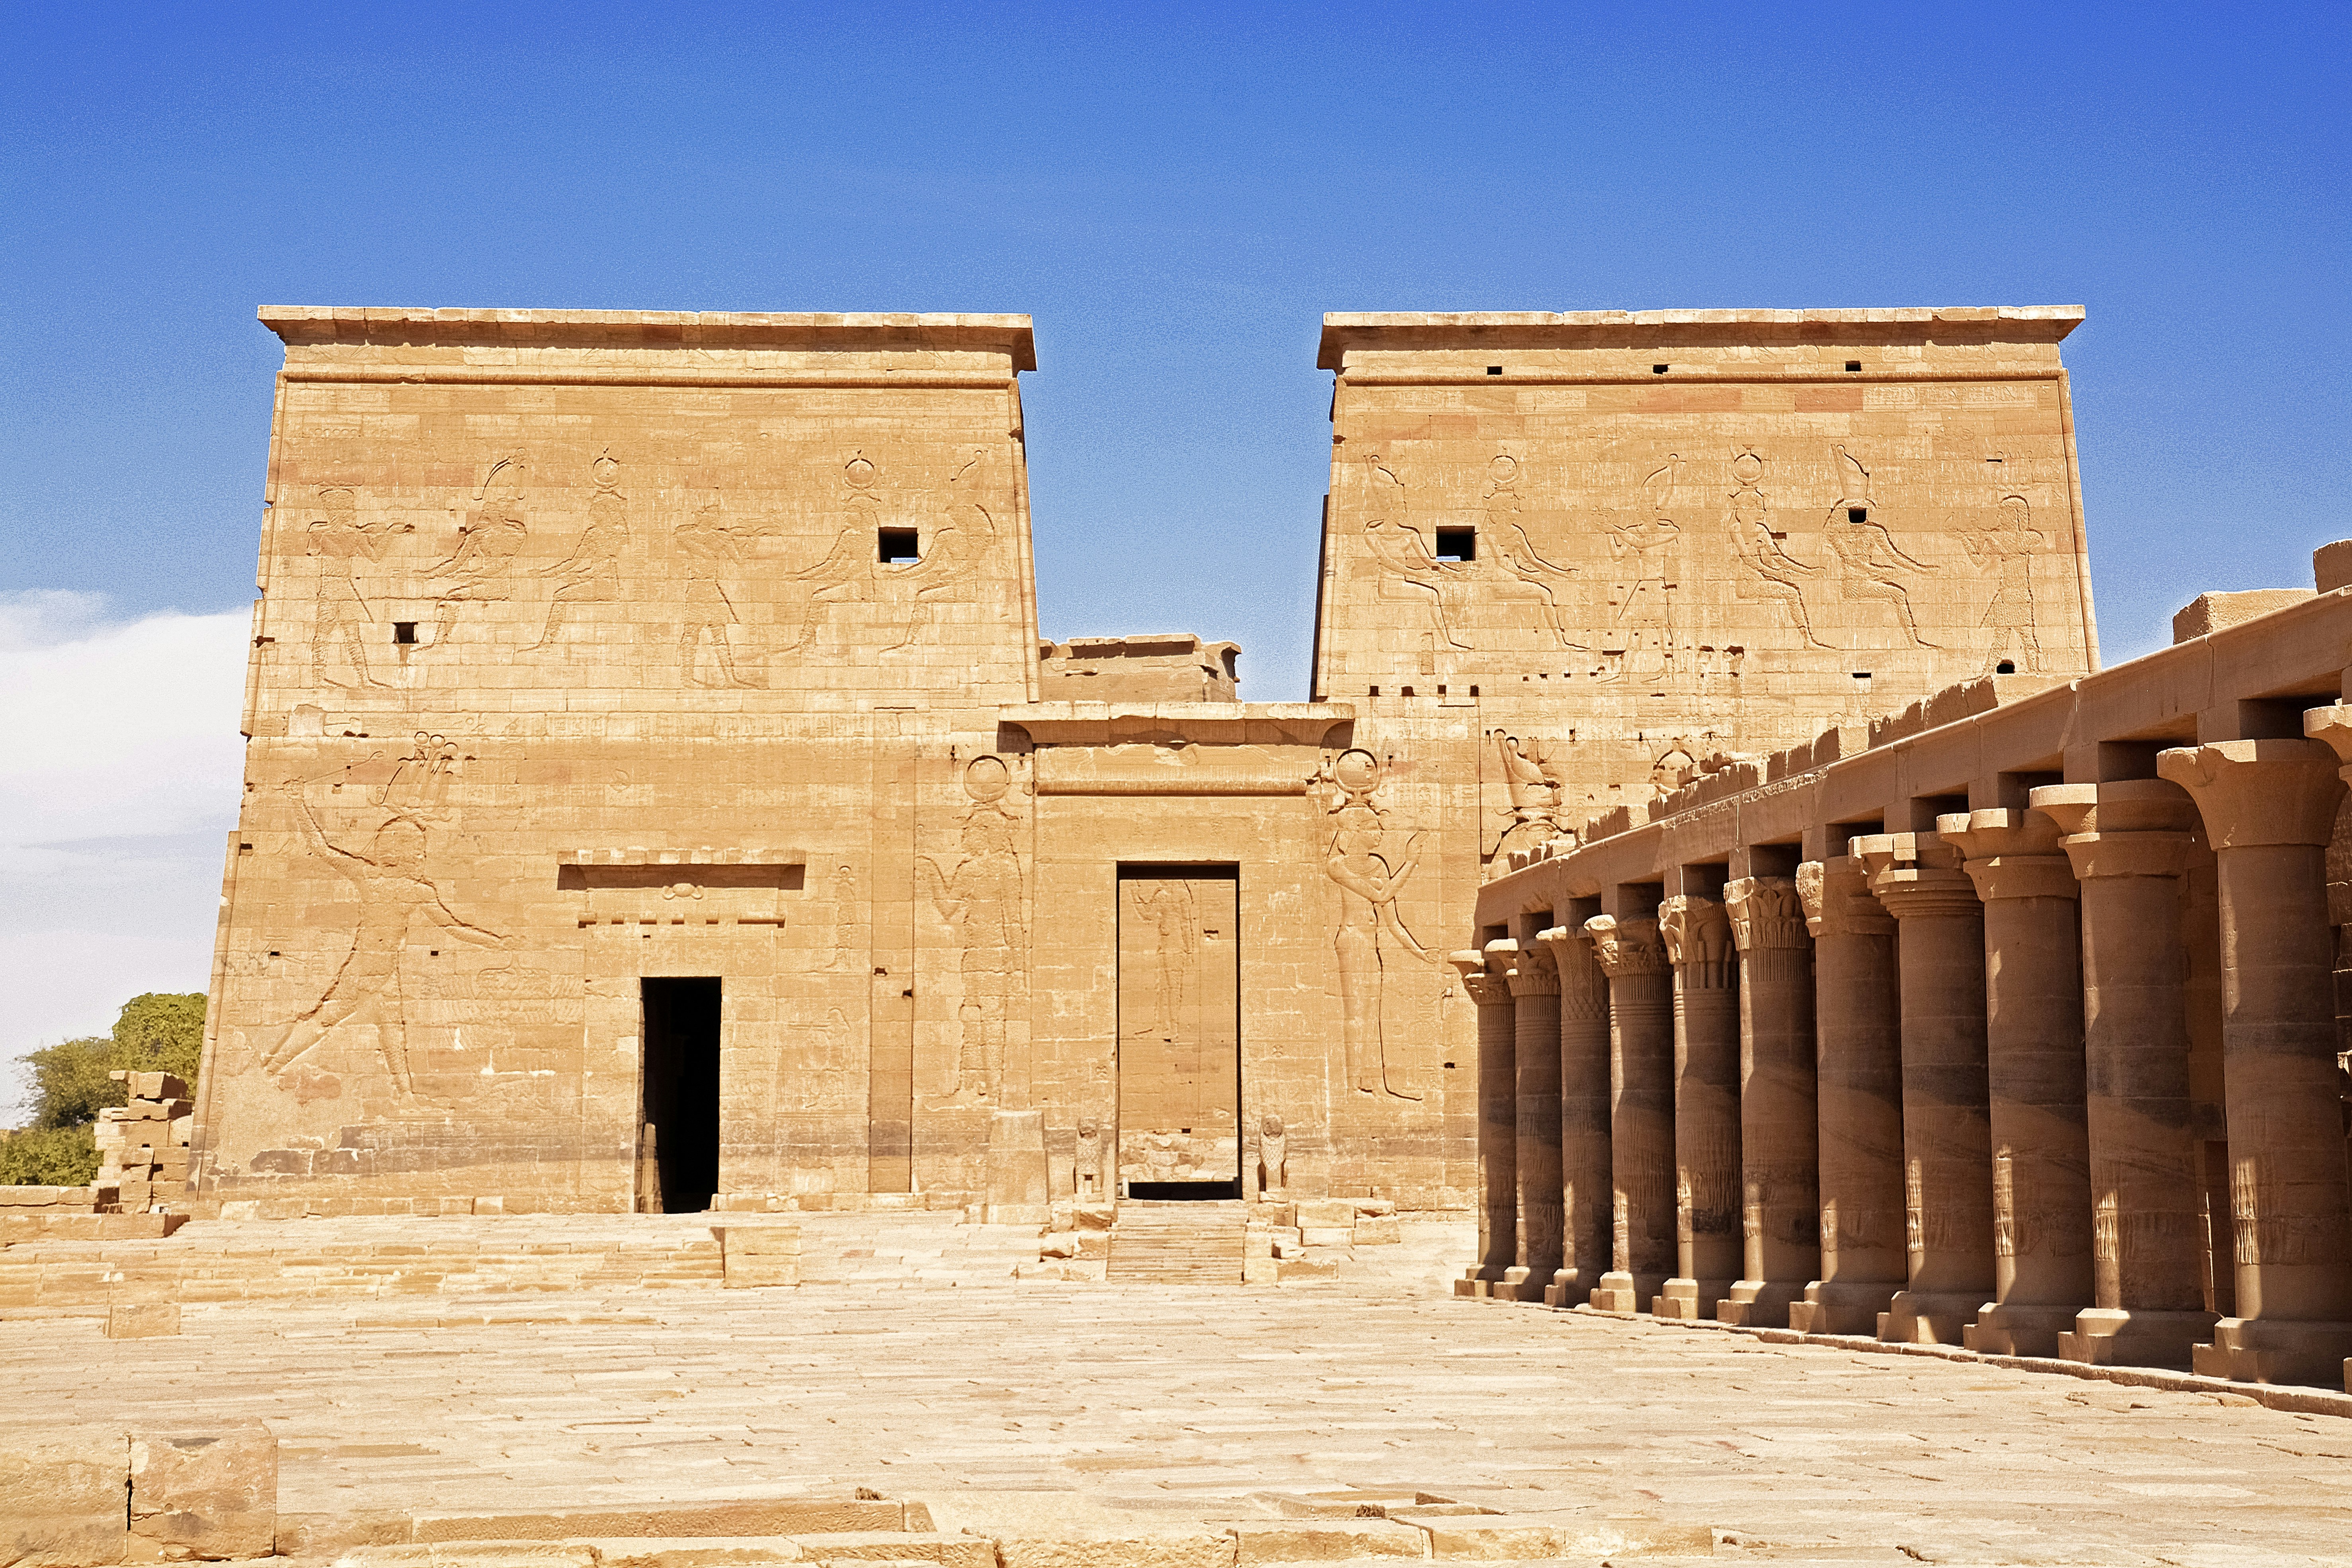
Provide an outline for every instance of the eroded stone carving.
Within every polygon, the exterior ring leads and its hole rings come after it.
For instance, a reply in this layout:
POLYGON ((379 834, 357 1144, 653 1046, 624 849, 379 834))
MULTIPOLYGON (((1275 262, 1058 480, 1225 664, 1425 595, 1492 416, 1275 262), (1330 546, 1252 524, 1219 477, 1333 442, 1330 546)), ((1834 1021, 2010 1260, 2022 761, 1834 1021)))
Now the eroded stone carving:
POLYGON ((535 651, 551 646, 577 606, 615 601, 621 593, 622 553, 628 546, 627 498, 617 489, 620 466, 606 449, 591 464, 596 488, 588 503, 588 521, 570 553, 561 561, 537 570, 535 576, 556 578, 544 626, 538 641, 522 651, 535 651))
POLYGON ((449 556, 425 568, 425 577, 447 577, 454 580, 437 595, 434 646, 438 649, 451 644, 461 604, 499 602, 511 596, 507 577, 525 542, 527 531, 523 510, 525 462, 519 454, 494 460, 458 524, 457 542, 449 556))
POLYGON ((1831 507, 1823 528, 1841 567, 1840 590, 1848 601, 1876 600, 1890 604, 1911 643, 1924 648, 1938 647, 1920 636, 1908 585, 1914 575, 1936 572, 1938 568, 1915 559, 1898 548, 1885 524, 1877 521, 1868 469, 1842 445, 1834 447, 1843 497, 1831 507))
POLYGON ((1365 750, 1350 748, 1331 763, 1328 779, 1340 797, 1328 810, 1330 831, 1326 856, 1326 872, 1340 889, 1340 912, 1335 938, 1349 1082, 1360 1093, 1419 1100, 1420 1090, 1399 1086, 1391 1070, 1384 1017, 1390 944, 1425 963, 1440 962, 1403 926, 1395 901, 1419 864, 1421 833, 1410 834, 1394 866, 1382 851, 1391 837, 1385 812, 1372 803, 1383 772, 1380 760, 1365 750))
POLYGON ((1026 971, 1027 931, 1024 879, 1015 834, 1021 816, 1006 801, 1015 789, 1011 771, 1003 757, 984 754, 965 765, 961 785, 971 803, 961 822, 960 859, 950 872, 927 855, 917 858, 935 909, 955 930, 962 984, 950 1098, 958 1103, 990 1104, 1001 1098, 1008 1029, 1021 977, 1026 971))
POLYGON ((360 562, 376 563, 388 536, 383 527, 360 521, 355 493, 348 487, 322 487, 317 494, 323 516, 309 523, 305 536, 305 554, 318 562, 315 623, 311 647, 312 677, 318 685, 348 684, 330 678, 331 648, 347 656, 360 684, 381 686, 389 684, 373 675, 369 667, 368 635, 375 621, 354 575, 360 562))
POLYGON ((1964 536, 1963 544, 1973 564, 1997 577, 1998 586, 1979 624, 1990 636, 1986 673, 1996 673, 2013 647, 2017 664, 2023 672, 2037 672, 2042 666, 2032 588, 2032 567, 2037 552, 2045 542, 2044 535, 2031 527, 2031 510, 2025 497, 2011 494, 2000 499, 2001 524, 1964 536))

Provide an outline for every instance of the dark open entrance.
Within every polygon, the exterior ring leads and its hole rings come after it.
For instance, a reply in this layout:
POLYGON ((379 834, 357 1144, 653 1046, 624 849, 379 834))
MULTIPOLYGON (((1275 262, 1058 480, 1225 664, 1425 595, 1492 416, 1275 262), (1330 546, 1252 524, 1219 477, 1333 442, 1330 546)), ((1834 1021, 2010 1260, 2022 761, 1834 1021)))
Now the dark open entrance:
POLYGON ((640 1208, 669 1213, 707 1211, 719 1182, 721 981, 717 978, 645 978, 641 983, 644 1051, 640 1208))

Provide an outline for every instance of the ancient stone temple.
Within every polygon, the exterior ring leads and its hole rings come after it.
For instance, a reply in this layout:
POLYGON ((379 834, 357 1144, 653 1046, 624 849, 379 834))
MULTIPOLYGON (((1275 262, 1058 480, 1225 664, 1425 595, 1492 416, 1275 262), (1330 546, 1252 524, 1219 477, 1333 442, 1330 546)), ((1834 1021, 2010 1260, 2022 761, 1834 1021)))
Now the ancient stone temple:
MULTIPOLYGON (((1181 634, 1044 640, 1035 606, 1020 378, 1035 364, 1026 317, 271 309, 261 319, 282 341, 247 701, 245 804, 228 858, 194 1155, 202 1194, 300 1196, 315 1213, 439 1197, 484 1212, 976 1206, 987 1217, 1033 1220, 1068 1198, 1293 1194, 1467 1208, 1479 1194, 1481 1082, 1515 1060, 1490 992, 1518 994, 1515 1027, 1609 1050, 1589 984, 1528 965, 1465 976, 1445 958, 1478 920, 1480 885, 1576 823, 1968 679, 2070 679, 2097 667, 2062 341, 2074 309, 1330 316, 1319 363, 1336 374, 1311 701, 1239 702, 1234 647, 1181 634)), ((1720 1056, 1735 994, 1677 992, 1630 930, 1580 958, 1663 1040, 1679 994, 1720 1056)), ((1727 977, 1733 939, 1698 915, 1674 928, 1677 972, 1727 977)), ((1658 1147, 1681 1136, 1663 1071, 1642 1086, 1658 1147)), ((1580 1188, 1574 1234, 1603 1222, 1580 1188)), ((1548 1252, 1510 1264, 1553 1282, 1548 1252)))

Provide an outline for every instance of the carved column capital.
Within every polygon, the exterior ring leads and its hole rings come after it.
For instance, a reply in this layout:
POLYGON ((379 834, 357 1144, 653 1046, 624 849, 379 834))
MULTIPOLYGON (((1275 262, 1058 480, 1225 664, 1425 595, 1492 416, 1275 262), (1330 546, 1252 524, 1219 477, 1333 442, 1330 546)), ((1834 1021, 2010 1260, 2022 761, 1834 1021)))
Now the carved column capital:
POLYGON ((2029 795, 2032 810, 2051 819, 2066 836, 2060 839, 2078 881, 2111 877, 2178 877, 2185 871, 2200 818, 2193 800, 2178 785, 2159 778, 2040 786, 2029 795))
POLYGON ((1465 950, 1449 954, 1447 961, 1460 973, 1465 993, 1480 1006, 1506 1005, 1512 1001, 1507 983, 1500 973, 1489 971, 1487 953, 1477 950, 1465 950))
POLYGON ((1597 963, 1591 943, 1580 927, 1559 926, 1548 928, 1538 933, 1537 941, 1551 952, 1561 996, 1564 1015, 1587 1016, 1605 1010, 1607 1004, 1607 977, 1597 963))
POLYGON ((1621 921, 1604 914, 1588 921, 1583 927, 1593 945, 1596 961, 1610 979, 1665 973, 1667 963, 1657 921, 1642 919, 1621 921))
POLYGON ((2165 750, 2158 754, 2159 775, 2186 790, 2199 809, 2209 841, 2215 850, 2279 845, 2325 846, 2330 841, 2342 788, 2336 752, 2330 745, 2310 739, 2237 741, 2165 750))
POLYGON ((1853 840, 1853 848, 1868 871, 1871 892, 1898 921, 1922 917, 1933 919, 1980 911, 1975 884, 1961 868, 1958 850, 1934 833, 1903 833, 1865 836, 1853 840))
POLYGON ((1505 976, 1513 997, 1558 995, 1560 990, 1560 981, 1552 950, 1539 940, 1517 944, 1511 964, 1505 976))
POLYGON ((2061 835, 2053 819, 2034 811, 1995 808, 1937 816, 1937 836, 1965 857, 1963 868, 1982 900, 2042 898, 2079 899, 2079 888, 2061 845, 2061 835))
POLYGON ((2305 710, 2304 730, 2306 738, 2327 744, 2342 765, 2338 771, 2347 782, 2352 782, 2352 704, 2338 704, 2305 710))
POLYGON ((1801 897, 1798 883, 1790 878, 1766 877, 1734 879, 1726 885, 1724 905, 1737 949, 1744 954, 1765 949, 1801 949, 1809 945, 1810 911, 1801 897))
POLYGON ((1895 921, 1870 891, 1866 868, 1857 857, 1850 854, 1800 864, 1795 880, 1809 933, 1817 940, 1824 936, 1887 936, 1895 931, 1895 921))
POLYGON ((1677 895, 1666 899, 1661 906, 1658 926, 1669 963, 1682 972, 1685 987, 1717 989, 1728 983, 1727 964, 1733 952, 1730 925, 1723 903, 1702 897, 1677 895))

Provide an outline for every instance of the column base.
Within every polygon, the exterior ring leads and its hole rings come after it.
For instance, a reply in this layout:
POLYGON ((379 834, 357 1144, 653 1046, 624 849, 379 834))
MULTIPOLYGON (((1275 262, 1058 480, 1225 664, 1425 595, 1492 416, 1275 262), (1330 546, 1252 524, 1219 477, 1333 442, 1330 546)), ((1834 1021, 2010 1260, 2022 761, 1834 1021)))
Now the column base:
POLYGON ((2352 1323, 2231 1319, 2218 1320, 2212 1331, 2212 1343, 2193 1346, 2192 1369, 2196 1373, 2252 1383, 2332 1386, 2352 1355, 2352 1323))
POLYGON ((1716 1302, 1715 1319, 1730 1325, 1779 1327, 1790 1322, 1790 1309, 1800 1303, 1804 1287, 1791 1282, 1742 1279, 1733 1282, 1727 1294, 1716 1302))
POLYGON ((1976 1353, 2046 1358, 2057 1358, 2061 1335, 2071 1333, 2075 1326, 2080 1306, 1990 1302, 1980 1305, 1974 1321, 1961 1331, 1963 1347, 1976 1353))
POLYGON ((1661 1318, 1685 1321, 1698 1321, 1712 1317, 1715 1303, 1729 1291, 1731 1282, 1727 1280, 1706 1280, 1677 1277, 1667 1279, 1652 1301, 1652 1315, 1661 1318))
POLYGON ((1543 1304, 1549 1307, 1566 1309, 1588 1301, 1594 1288, 1595 1277, 1588 1270, 1564 1268, 1555 1272, 1549 1284, 1545 1287, 1542 1297, 1543 1304))
POLYGON ((1544 1269, 1538 1279, 1537 1270, 1525 1267, 1515 1266, 1504 1271, 1502 1279, 1493 1283, 1488 1293, 1493 1300, 1532 1303, 1540 1300, 1546 1285, 1554 1271, 1544 1269))
POLYGON ((1483 1264, 1465 1268, 1461 1277, 1452 1282, 1454 1297, 1466 1299, 1485 1299, 1489 1296, 1492 1287, 1501 1279, 1506 1271, 1501 1266, 1483 1264))
POLYGON ((1983 1303, 1984 1291, 1925 1292, 1904 1289, 1893 1296, 1887 1310, 1878 1317, 1876 1337, 1883 1342, 1960 1346, 1965 1326, 1974 1319, 1983 1303))
POLYGON ((1803 1300, 1790 1304, 1788 1324, 1793 1331, 1809 1334, 1877 1336, 1880 1318, 1902 1285, 1895 1281, 1813 1281, 1804 1288, 1803 1300))
POLYGON ((2059 1334, 2058 1358, 2090 1364, 2157 1367, 2185 1371, 2190 1367, 2193 1346, 2210 1341, 2217 1315, 2202 1311, 2085 1309, 2077 1315, 2074 1331, 2059 1334))
POLYGON ((1643 1304, 1655 1297, 1665 1282, 1665 1276, 1612 1270, 1602 1275, 1600 1286, 1593 1290, 1589 1303, 1596 1310, 1629 1313, 1643 1311, 1643 1304))

